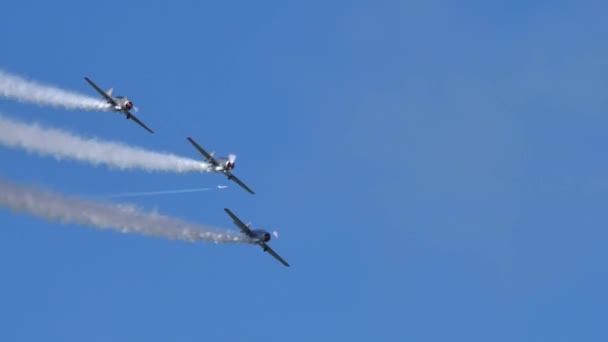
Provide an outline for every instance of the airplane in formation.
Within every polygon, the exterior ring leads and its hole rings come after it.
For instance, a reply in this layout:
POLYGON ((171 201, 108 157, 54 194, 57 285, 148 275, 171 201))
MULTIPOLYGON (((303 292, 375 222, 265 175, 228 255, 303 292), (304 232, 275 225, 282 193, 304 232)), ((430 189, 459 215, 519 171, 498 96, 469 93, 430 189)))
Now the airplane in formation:
MULTIPOLYGON (((267 242, 271 241, 271 234, 263 229, 250 229, 250 224, 246 224, 241 221, 229 208, 224 208, 225 212, 232 218, 235 225, 240 229, 242 233, 251 238, 254 243, 262 247, 263 251, 267 252, 284 265, 284 266, 289 267, 290 265, 283 259, 272 249, 268 246, 267 242)), ((273 232, 273 236, 278 237, 277 232, 273 232)))
POLYGON ((105 92, 99 87, 90 79, 87 77, 83 77, 95 90, 101 94, 108 104, 112 105, 112 109, 113 111, 122 113, 126 115, 126 119, 130 119, 134 121, 149 132, 154 133, 151 129, 147 126, 134 115, 130 111, 133 107, 133 103, 125 96, 112 96, 113 89, 112 88, 105 92))
POLYGON ((186 138, 204 157, 206 162, 212 165, 214 172, 221 173, 227 176, 229 180, 232 180, 248 192, 252 194, 256 194, 252 190, 235 176, 230 171, 235 168, 236 155, 230 153, 227 158, 222 157, 214 158, 214 152, 209 153, 202 148, 199 144, 190 137, 186 138))

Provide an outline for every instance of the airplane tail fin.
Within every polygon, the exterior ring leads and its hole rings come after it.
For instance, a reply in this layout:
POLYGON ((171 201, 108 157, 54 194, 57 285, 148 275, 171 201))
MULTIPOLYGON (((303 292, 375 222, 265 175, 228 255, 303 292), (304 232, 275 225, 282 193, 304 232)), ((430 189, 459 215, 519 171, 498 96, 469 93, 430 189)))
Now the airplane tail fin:
POLYGON ((111 97, 113 92, 113 88, 110 88, 106 93, 107 95, 111 97))

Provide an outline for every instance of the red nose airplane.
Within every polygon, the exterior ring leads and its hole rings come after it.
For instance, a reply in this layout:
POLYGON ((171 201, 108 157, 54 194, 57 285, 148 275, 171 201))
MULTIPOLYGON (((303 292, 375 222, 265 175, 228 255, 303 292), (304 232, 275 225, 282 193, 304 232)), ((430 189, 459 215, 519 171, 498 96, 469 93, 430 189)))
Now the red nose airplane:
POLYGON ((212 170, 218 173, 222 173, 228 177, 228 179, 233 181, 251 194, 255 194, 252 190, 235 176, 230 171, 235 167, 236 155, 231 154, 226 158, 214 158, 214 152, 208 153, 197 143, 190 137, 186 139, 202 154, 206 161, 208 163, 212 165, 212 170))
POLYGON ((134 115, 130 111, 133 107, 133 103, 128 98, 124 96, 120 96, 112 97, 112 93, 113 89, 109 89, 106 93, 100 88, 92 81, 86 76, 85 79, 94 89, 101 94, 108 104, 112 105, 112 110, 116 112, 120 112, 126 115, 126 119, 131 119, 149 132, 154 133, 153 131, 142 122, 134 115))

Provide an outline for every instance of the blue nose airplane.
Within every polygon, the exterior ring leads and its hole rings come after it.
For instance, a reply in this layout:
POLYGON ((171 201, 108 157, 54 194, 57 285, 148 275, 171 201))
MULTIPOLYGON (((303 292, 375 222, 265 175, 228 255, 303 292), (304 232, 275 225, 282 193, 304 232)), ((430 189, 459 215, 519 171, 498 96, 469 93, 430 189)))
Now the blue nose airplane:
MULTIPOLYGON (((283 259, 273 250, 266 244, 271 238, 271 234, 263 229, 250 229, 249 226, 244 223, 229 209, 225 208, 225 212, 232 218, 236 226, 240 228, 241 232, 250 238, 253 243, 261 246, 264 252, 267 252, 280 262, 285 266, 289 267, 290 265, 283 259)), ((273 235, 277 236, 276 231, 273 235)))

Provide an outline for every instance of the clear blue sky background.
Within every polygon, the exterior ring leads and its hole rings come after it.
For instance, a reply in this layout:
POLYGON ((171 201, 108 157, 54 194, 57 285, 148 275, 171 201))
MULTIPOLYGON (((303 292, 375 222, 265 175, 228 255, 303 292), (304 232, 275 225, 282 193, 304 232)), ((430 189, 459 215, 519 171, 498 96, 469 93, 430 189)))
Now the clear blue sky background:
POLYGON ((153 136, 115 114, 58 110, 0 99, 0 113, 25 120, 40 122, 83 134, 197 158, 197 154, 184 139, 190 134, 211 150, 239 153, 236 173, 259 193, 253 197, 216 175, 183 175, 124 172, 28 155, 20 151, 0 149, 0 177, 84 196, 122 192, 230 185, 227 190, 128 200, 147 209, 201 223, 235 229, 221 209, 228 206, 248 222, 283 233, 272 245, 293 265, 288 270, 253 246, 193 244, 56 224, 0 210, 0 341, 209 341, 302 341, 335 339, 353 341, 606 341, 606 291, 608 164, 604 149, 608 141, 607 6, 604 1, 309 1, 297 3, 281 1, 102 2, 22 0, 0 4, 1 69, 95 96, 82 77, 89 75, 103 87, 131 97, 140 109, 138 115, 158 133, 153 136))

